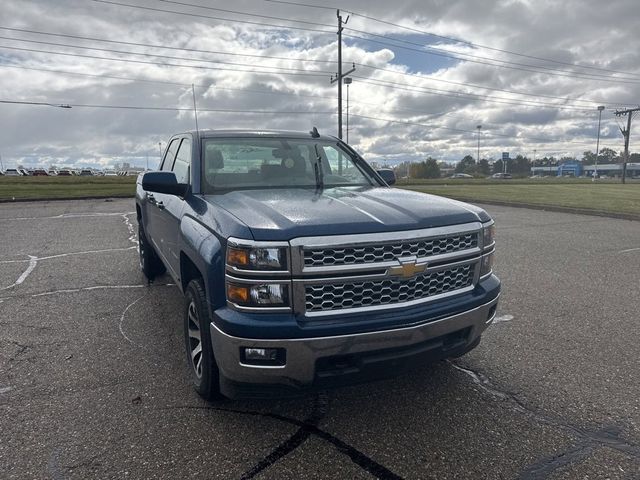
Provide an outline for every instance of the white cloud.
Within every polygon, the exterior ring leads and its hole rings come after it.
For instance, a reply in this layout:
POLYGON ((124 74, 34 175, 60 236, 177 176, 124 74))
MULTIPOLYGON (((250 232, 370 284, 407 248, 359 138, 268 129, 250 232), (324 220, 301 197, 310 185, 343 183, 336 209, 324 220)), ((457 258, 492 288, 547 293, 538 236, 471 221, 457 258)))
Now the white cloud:
MULTIPOLYGON (((640 96, 640 41, 635 34, 637 5, 633 0, 617 0, 603 9, 595 0, 560 2, 550 1, 450 2, 409 0, 389 10, 389 2, 353 0, 340 5, 344 9, 498 49, 521 52, 537 57, 629 72, 629 83, 573 78, 526 71, 530 65, 565 71, 572 67, 418 35, 353 14, 347 27, 417 42, 422 41, 447 52, 518 63, 523 70, 508 69, 467 61, 451 61, 384 45, 350 40, 344 47, 345 68, 353 62, 391 70, 383 71, 358 66, 350 90, 350 142, 371 161, 418 159, 428 156, 453 161, 476 151, 476 124, 482 124, 482 154, 497 158, 502 150, 531 155, 532 151, 577 155, 595 147, 597 104, 609 106, 603 117, 602 144, 620 150, 623 142, 611 113, 618 103, 635 104, 640 96), (533 103, 560 104, 564 101, 550 97, 563 98, 568 110, 544 108, 533 103), (402 120, 410 124, 393 124, 357 116, 402 120), (395 89, 367 82, 397 82, 395 89), (422 71, 418 76, 401 75, 422 71)), ((211 128, 292 129, 306 131, 314 124, 324 133, 336 133, 336 108, 336 88, 328 82, 336 67, 335 11, 288 6, 256 0, 239 0, 222 8, 320 23, 331 27, 298 24, 332 33, 291 30, 115 6, 86 0, 28 1, 3 1, 3 19, 0 26, 215 52, 283 57, 275 59, 134 46, 0 30, 1 36, 176 57, 171 59, 45 45, 2 39, 4 46, 151 62, 198 65, 202 68, 186 68, 0 49, 0 99, 59 103, 191 108, 191 83, 195 84, 199 108, 315 112, 307 115, 199 112, 199 126, 211 128), (10 68, 3 64, 92 75, 118 76, 181 84, 172 85, 10 68), (263 74, 270 67, 308 70, 263 74)), ((6 164, 66 164, 104 166, 125 160, 143 166, 147 156, 158 158, 158 142, 165 142, 172 133, 194 128, 192 112, 26 106, 1 104, 0 154, 6 164)), ((121 0, 154 8, 275 24, 284 22, 199 9, 150 0, 121 0)), ((573 69, 586 73, 608 75, 606 71, 573 69)))

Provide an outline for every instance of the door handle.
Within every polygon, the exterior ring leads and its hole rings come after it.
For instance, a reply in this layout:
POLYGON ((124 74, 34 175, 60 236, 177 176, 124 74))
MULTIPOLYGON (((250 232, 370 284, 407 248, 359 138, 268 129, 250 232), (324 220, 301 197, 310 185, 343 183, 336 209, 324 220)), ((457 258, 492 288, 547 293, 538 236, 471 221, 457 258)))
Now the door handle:
POLYGON ((165 208, 165 207, 162 201, 160 201, 156 203, 156 205, 160 210, 161 208, 161 210, 165 208))
POLYGON ((155 198, 153 194, 149 193, 147 193, 146 197, 148 202, 152 204, 155 204, 155 198))

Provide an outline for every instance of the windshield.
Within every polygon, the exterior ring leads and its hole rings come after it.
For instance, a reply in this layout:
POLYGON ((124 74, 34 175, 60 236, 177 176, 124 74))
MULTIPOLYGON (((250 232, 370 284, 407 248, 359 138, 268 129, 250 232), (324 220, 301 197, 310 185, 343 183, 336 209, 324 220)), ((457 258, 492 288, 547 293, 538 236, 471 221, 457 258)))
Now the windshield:
POLYGON ((211 193, 216 190, 246 188, 308 187, 355 186, 380 185, 367 170, 356 162, 350 153, 339 146, 337 142, 320 141, 312 139, 262 138, 203 138, 202 153, 204 174, 203 193, 211 193))

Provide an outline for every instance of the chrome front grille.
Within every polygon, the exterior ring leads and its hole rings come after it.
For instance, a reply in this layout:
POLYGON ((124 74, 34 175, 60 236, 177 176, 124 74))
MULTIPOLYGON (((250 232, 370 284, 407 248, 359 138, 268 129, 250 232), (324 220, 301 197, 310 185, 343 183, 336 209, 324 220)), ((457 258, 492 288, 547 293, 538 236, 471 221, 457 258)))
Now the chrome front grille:
POLYGON ((349 314, 398 308, 429 302, 470 291, 479 280, 481 260, 487 247, 483 242, 483 225, 480 221, 464 224, 416 230, 365 234, 309 237, 302 237, 291 240, 291 257, 293 310, 310 319, 337 316, 343 316, 347 320, 349 314))
POLYGON ((387 278, 379 280, 317 284, 305 284, 305 306, 307 312, 317 312, 395 304, 425 299, 438 295, 456 291, 473 285, 476 263, 472 263, 439 270, 419 275, 409 279, 387 278))
POLYGON ((338 266, 347 265, 368 264, 392 261, 400 258, 412 256, 422 258, 436 255, 452 253, 470 249, 478 246, 479 238, 478 231, 435 238, 423 239, 353 247, 341 247, 304 249, 304 267, 338 266))

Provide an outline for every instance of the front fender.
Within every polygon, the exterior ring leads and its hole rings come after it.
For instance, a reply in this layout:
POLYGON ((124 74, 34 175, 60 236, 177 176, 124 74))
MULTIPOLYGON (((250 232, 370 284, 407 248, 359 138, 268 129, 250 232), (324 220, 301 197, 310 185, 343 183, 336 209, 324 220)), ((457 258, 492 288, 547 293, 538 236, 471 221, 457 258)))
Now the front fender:
MULTIPOLYGON (((180 225, 181 247, 181 254, 186 256, 196 267, 200 273, 205 283, 205 289, 209 303, 214 308, 225 304, 224 281, 224 249, 222 243, 214 233, 192 217, 184 216, 180 225)), ((183 291, 186 286, 182 280, 180 287, 183 291)))

